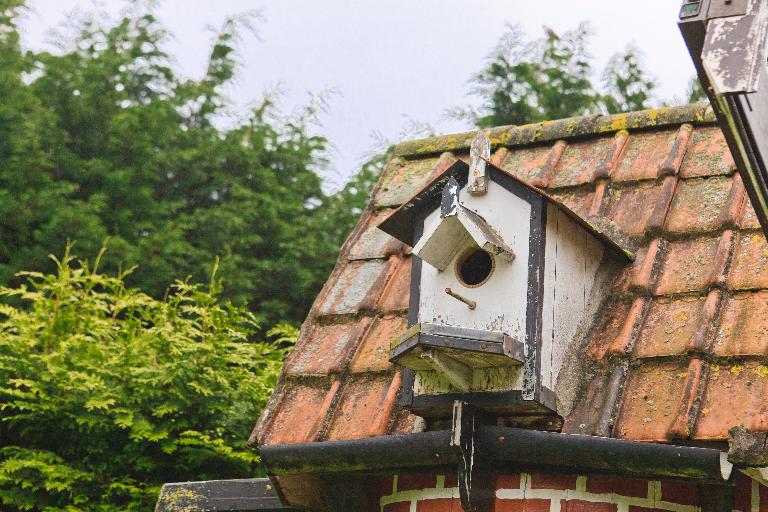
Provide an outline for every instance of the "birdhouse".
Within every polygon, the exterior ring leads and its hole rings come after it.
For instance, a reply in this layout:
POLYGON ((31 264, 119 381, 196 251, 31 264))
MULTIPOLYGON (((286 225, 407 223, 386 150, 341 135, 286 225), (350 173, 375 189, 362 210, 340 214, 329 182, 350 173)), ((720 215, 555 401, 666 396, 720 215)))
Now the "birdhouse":
POLYGON ((490 141, 479 133, 472 145, 469 165, 460 160, 382 222, 379 228, 411 246, 415 260, 412 266, 409 329, 391 343, 390 360, 406 369, 403 394, 405 407, 423 416, 438 416, 449 411, 453 400, 459 399, 499 413, 557 412, 556 383, 580 326, 591 324, 590 310, 602 300, 602 287, 595 285, 602 272, 612 271, 635 258, 630 247, 618 229, 605 219, 581 217, 542 191, 490 164, 490 141))

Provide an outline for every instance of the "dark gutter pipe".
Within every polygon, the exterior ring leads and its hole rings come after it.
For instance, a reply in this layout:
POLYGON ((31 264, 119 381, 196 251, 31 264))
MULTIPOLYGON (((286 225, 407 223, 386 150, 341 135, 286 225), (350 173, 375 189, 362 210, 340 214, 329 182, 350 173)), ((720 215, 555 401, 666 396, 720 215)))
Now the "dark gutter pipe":
MULTIPOLYGON (((674 478, 703 482, 722 483, 729 479, 732 466, 727 462, 725 454, 715 449, 648 443, 616 439, 499 427, 483 426, 476 430, 474 464, 488 468, 518 466, 594 472, 608 472, 633 476, 674 478)), ((440 431, 402 435, 383 436, 343 441, 332 441, 286 445, 269 445, 261 447, 260 453, 262 461, 270 473, 277 476, 285 475, 372 472, 454 465, 460 462, 461 452, 450 444, 452 431, 440 431)))

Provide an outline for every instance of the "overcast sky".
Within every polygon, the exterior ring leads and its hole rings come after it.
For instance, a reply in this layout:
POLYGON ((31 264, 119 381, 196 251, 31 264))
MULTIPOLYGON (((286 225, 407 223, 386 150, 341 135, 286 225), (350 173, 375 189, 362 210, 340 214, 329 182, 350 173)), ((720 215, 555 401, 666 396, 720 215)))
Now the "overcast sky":
MULTIPOLYGON (((285 87, 282 105, 287 111, 307 103, 309 94, 334 89, 328 112, 322 119, 322 132, 335 145, 331 157, 335 168, 326 176, 338 184, 355 171, 363 156, 376 144, 376 134, 395 142, 412 121, 430 124, 438 134, 470 129, 466 124, 445 118, 445 109, 474 102, 467 94, 469 78, 483 65, 484 59, 496 43, 508 23, 520 23, 531 37, 541 37, 545 23, 559 33, 574 27, 581 21, 589 20, 595 33, 591 48, 599 71, 611 55, 632 41, 644 51, 646 67, 660 81, 659 99, 681 97, 694 70, 675 24, 680 0, 645 0, 641 2, 597 0, 541 0, 536 2, 516 0, 204 0, 163 0, 157 9, 161 19, 175 36, 169 49, 176 58, 179 70, 189 77, 202 74, 213 34, 207 27, 219 27, 227 15, 257 9, 265 17, 258 27, 260 38, 244 37, 241 46, 242 66, 236 86, 230 92, 236 111, 243 112, 267 90, 279 84, 285 87)), ((74 9, 88 11, 97 6, 116 15, 127 3, 121 0, 30 0, 31 10, 24 22, 26 46, 51 49, 49 31, 65 21, 74 9)))

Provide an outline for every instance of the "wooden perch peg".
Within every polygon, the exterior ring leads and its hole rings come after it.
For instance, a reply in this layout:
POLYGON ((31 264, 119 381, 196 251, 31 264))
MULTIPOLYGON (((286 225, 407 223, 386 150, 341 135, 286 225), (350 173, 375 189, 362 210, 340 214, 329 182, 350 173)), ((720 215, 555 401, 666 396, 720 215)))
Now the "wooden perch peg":
POLYGON ((476 309, 477 303, 474 301, 462 296, 462 295, 453 292, 451 288, 446 288, 445 293, 454 298, 467 305, 470 310, 476 309))

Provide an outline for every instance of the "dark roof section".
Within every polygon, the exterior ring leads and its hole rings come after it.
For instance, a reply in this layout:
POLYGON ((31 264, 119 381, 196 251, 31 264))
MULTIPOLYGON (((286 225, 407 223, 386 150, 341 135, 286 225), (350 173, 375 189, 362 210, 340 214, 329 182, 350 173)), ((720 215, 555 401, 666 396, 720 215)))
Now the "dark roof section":
MULTIPOLYGON (((571 410, 563 410, 563 432, 648 441, 686 443, 723 442, 732 426, 740 424, 754 431, 767 431, 768 357, 768 247, 720 130, 707 104, 619 115, 591 117, 489 131, 495 148, 490 161, 506 172, 541 189, 584 219, 592 215, 612 220, 637 243, 637 259, 615 278, 597 321, 584 336, 585 381, 571 410)), ((407 246, 376 228, 384 219, 459 160, 466 160, 472 133, 401 143, 373 192, 371 202, 342 249, 337 265, 304 323, 296 346, 286 362, 276 389, 251 438, 261 446, 349 439, 422 431, 426 423, 399 407, 400 374, 388 361, 389 341, 407 329, 411 257, 407 246)), ((512 417, 507 426, 523 426, 512 417)))
MULTIPOLYGON (((412 246, 416 241, 413 237, 415 220, 419 212, 433 209, 439 206, 439 197, 443 187, 452 176, 463 186, 468 182, 469 164, 458 159, 452 166, 417 193, 385 219, 378 227, 386 233, 412 246)), ((537 194, 561 210, 569 217, 627 261, 633 261, 635 257, 635 250, 626 234, 609 219, 595 215, 581 216, 553 196, 488 161, 492 182, 496 173, 500 173, 522 188, 537 194)))

